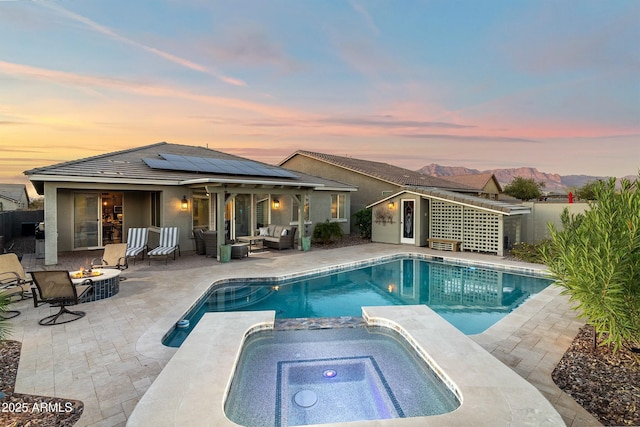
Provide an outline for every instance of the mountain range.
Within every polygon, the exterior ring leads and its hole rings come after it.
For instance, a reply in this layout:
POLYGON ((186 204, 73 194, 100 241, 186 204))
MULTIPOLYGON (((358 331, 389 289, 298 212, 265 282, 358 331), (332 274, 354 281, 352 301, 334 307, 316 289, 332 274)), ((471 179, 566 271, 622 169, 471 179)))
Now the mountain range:
MULTIPOLYGON (((544 191, 563 192, 571 191, 581 187, 591 181, 602 179, 608 179, 608 177, 604 177, 584 175, 564 175, 542 172, 533 167, 527 167, 481 170, 466 168, 467 167, 444 166, 432 163, 419 169, 418 172, 432 176, 446 178, 447 176, 490 173, 494 175, 503 188, 510 183, 517 177, 522 177, 544 183, 544 191)), ((635 176, 628 176, 624 178, 633 180, 635 176)))

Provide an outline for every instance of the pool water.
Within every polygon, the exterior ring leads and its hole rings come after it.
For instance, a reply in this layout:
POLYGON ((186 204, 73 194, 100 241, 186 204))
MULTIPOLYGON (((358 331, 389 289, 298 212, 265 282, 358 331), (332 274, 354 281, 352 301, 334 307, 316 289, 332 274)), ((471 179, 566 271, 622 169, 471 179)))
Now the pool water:
POLYGON ((307 276, 291 280, 281 281, 266 279, 260 282, 239 279, 214 288, 183 317, 189 321, 189 327, 173 329, 162 342, 166 345, 178 348, 205 312, 275 310, 277 319, 361 316, 361 306, 409 305, 422 304, 427 305, 465 334, 476 334, 484 331, 518 306, 528 298, 546 288, 552 282, 545 278, 485 268, 455 265, 413 258, 402 258, 328 274, 307 276))
POLYGON ((263 425, 280 426, 330 423, 437 415, 453 411, 460 404, 456 397, 422 359, 418 358, 403 338, 392 330, 378 327, 284 331, 261 331, 250 335, 244 345, 225 405, 225 413, 234 422, 245 426, 263 425))

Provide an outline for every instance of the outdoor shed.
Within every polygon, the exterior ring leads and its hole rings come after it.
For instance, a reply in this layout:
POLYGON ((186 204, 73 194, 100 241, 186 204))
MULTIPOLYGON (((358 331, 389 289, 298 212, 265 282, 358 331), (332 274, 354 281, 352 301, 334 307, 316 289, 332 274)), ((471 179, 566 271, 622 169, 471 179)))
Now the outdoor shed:
POLYGON ((458 251, 467 251, 503 255, 504 251, 521 240, 521 217, 530 212, 530 208, 520 204, 515 204, 485 199, 433 188, 415 188, 403 190, 367 206, 372 208, 372 241, 376 242, 422 246, 428 246, 434 249, 458 251))

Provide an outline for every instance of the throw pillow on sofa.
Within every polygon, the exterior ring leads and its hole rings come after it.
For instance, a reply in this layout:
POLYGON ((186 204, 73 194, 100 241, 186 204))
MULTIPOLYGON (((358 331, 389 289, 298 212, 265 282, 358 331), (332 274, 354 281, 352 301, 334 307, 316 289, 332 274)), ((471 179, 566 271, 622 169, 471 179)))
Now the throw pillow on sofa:
POLYGON ((281 236, 287 236, 288 234, 288 229, 284 228, 283 229, 281 233, 281 236))
POLYGON ((268 227, 260 227, 259 230, 259 236, 269 236, 268 231, 268 227))

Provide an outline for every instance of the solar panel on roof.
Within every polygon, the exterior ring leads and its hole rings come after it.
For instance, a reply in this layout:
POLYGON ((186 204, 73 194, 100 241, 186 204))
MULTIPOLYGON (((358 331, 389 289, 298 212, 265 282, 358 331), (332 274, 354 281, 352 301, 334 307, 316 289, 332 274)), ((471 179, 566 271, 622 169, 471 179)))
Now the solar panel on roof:
POLYGON ((206 158, 161 153, 160 156, 164 159, 142 159, 148 166, 154 169, 200 172, 205 173, 239 175, 296 178, 298 176, 284 169, 273 167, 249 160, 243 160, 212 158, 206 158))

